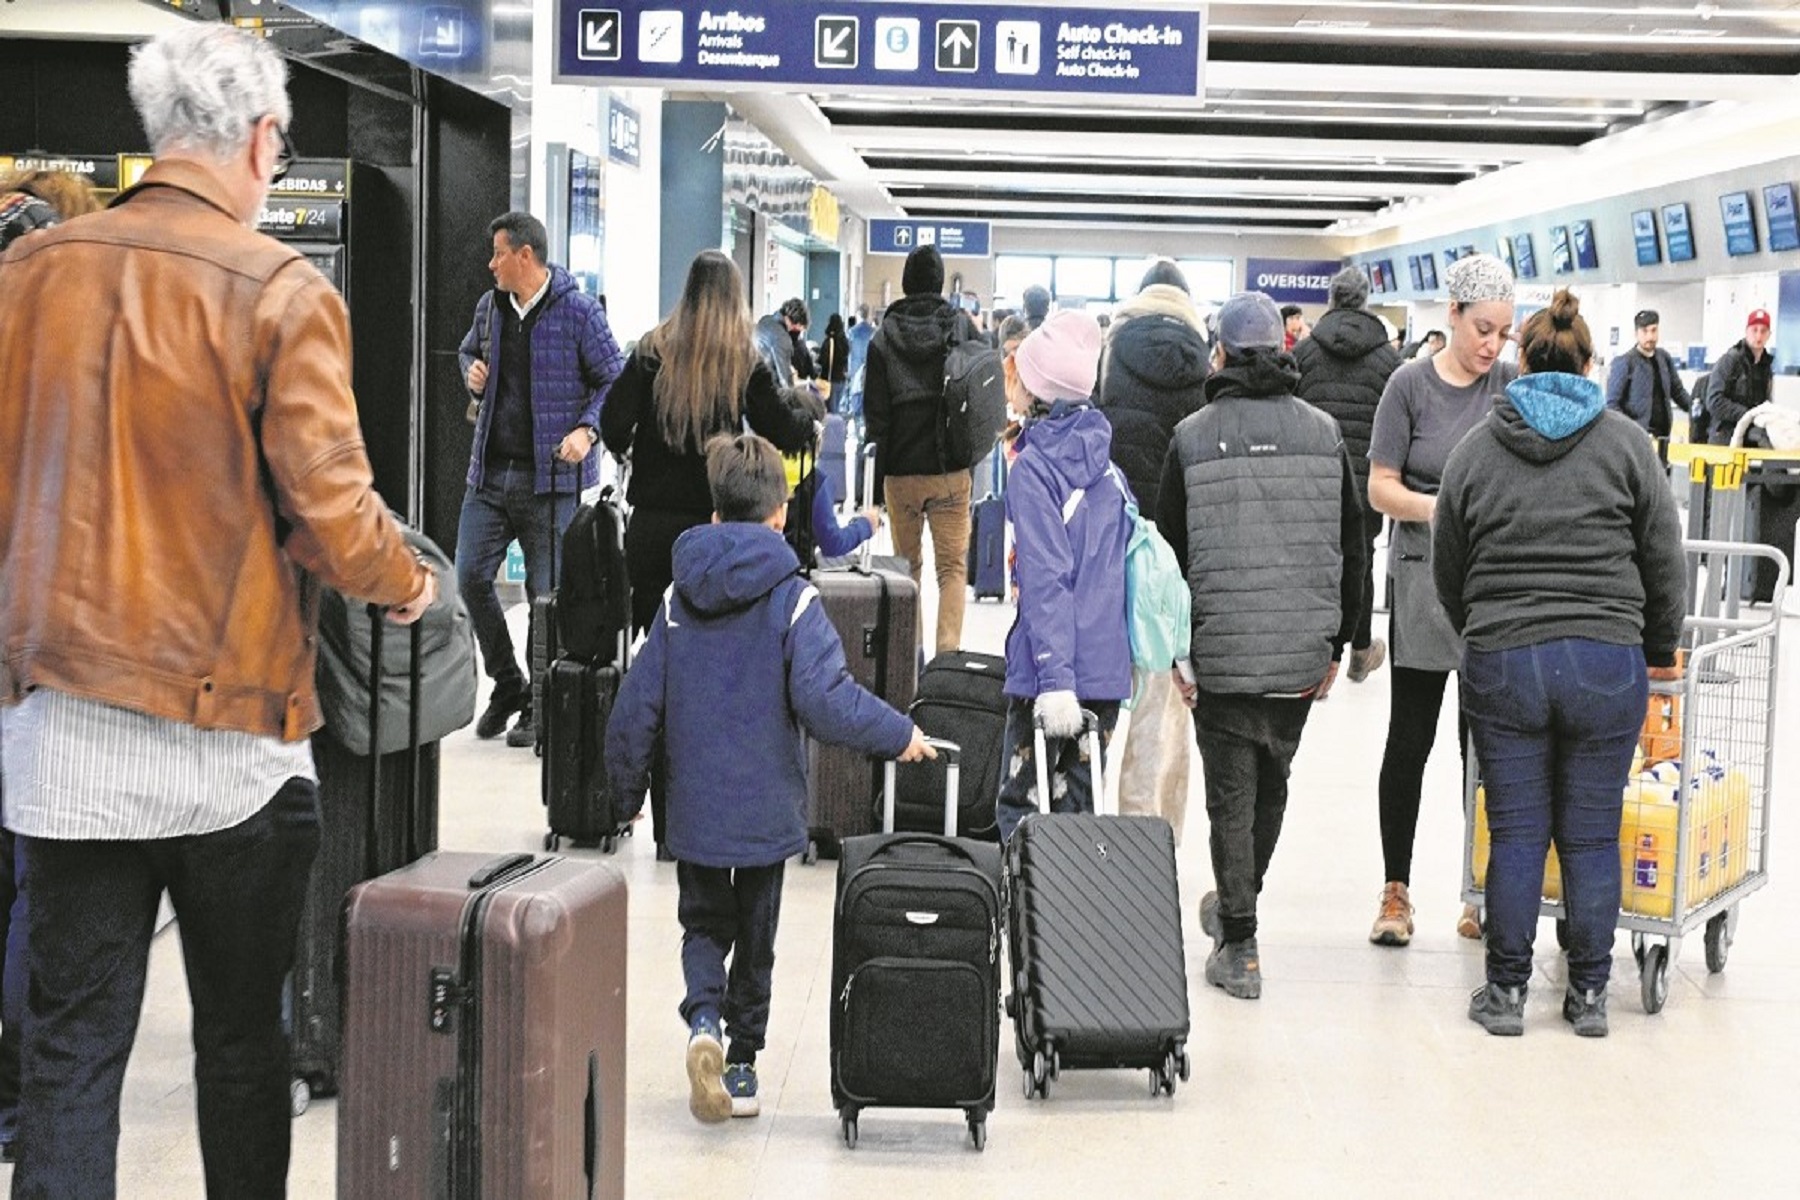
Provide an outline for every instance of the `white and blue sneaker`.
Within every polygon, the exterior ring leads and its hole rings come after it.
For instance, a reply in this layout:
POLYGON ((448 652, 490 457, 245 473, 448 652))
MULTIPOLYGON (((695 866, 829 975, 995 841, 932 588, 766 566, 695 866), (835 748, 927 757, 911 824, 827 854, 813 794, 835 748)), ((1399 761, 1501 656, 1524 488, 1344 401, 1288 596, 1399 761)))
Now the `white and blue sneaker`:
POLYGON ((686 1054, 686 1070, 690 1085, 690 1110, 696 1119, 706 1123, 721 1123, 733 1116, 733 1101, 723 1082, 724 1052, 718 1024, 713 1018, 699 1017, 692 1023, 686 1054))
POLYGON ((756 1067, 750 1063, 729 1063, 723 1072, 723 1085, 730 1098, 730 1115, 735 1118, 749 1118, 758 1116, 760 1112, 756 1067))

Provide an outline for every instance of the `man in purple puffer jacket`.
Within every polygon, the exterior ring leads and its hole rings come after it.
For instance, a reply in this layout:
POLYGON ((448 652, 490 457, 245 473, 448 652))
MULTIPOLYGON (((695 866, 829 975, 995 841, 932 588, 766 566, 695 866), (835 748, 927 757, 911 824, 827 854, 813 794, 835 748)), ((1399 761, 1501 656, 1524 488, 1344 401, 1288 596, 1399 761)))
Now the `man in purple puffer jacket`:
POLYGON ((495 683, 489 704, 474 727, 479 738, 498 736, 514 712, 523 714, 506 742, 519 747, 535 745, 529 681, 519 666, 495 588, 495 579, 510 541, 519 540, 525 561, 527 595, 532 598, 551 592, 551 537, 559 538, 572 516, 581 491, 598 482, 596 446, 601 404, 624 364, 600 299, 582 294, 570 273, 547 262, 547 234, 541 222, 526 212, 510 212, 491 222, 493 290, 480 296, 472 325, 458 351, 468 391, 480 400, 456 548, 458 583, 469 609, 486 670, 495 683))
POLYGON ((1102 336, 1095 320, 1085 313, 1067 309, 1053 315, 1019 344, 1007 385, 1009 406, 1025 423, 1005 495, 1007 518, 1015 533, 1014 584, 1017 590, 1017 617, 1007 637, 1005 769, 996 807, 1002 841, 1037 807, 1033 725, 1043 724, 1051 768, 1052 811, 1089 813, 1095 809, 1093 770, 1082 733, 1082 708, 1098 716, 1103 743, 1109 740, 1123 700, 1131 694, 1131 660, 1125 616, 1124 557, 1132 528, 1123 509, 1130 489, 1111 465, 1111 425, 1088 404, 1095 385, 1102 336))

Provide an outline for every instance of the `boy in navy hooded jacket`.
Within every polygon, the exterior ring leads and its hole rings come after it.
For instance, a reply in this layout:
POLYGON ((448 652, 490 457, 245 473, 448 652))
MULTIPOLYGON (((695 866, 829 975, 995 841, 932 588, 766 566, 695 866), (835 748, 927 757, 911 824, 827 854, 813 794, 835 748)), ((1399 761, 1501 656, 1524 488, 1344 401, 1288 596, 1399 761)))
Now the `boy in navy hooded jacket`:
POLYGON ((660 742, 668 779, 666 845, 677 861, 683 971, 688 991, 679 1011, 690 1032, 686 1058, 691 1112, 706 1123, 759 1113, 754 1058, 765 1042, 785 859, 804 851, 808 839, 805 730, 820 741, 852 746, 874 757, 913 761, 933 755, 909 719, 857 684, 848 673, 841 641, 783 536, 788 494, 780 452, 759 436, 747 434, 714 438, 707 450, 708 481, 715 509, 713 523, 683 532, 673 547, 673 582, 621 687, 606 733, 609 782, 623 795, 643 796, 660 742))

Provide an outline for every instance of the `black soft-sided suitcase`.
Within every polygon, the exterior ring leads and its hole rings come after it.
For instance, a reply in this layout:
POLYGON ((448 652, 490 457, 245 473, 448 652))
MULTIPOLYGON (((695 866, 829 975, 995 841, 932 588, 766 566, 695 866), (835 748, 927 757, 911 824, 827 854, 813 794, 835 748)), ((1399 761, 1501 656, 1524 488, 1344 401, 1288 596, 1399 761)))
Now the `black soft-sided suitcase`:
MULTIPOLYGON (((1786 482, 1790 477, 1784 473, 1771 476, 1784 482, 1758 482, 1745 488, 1745 541, 1780 550, 1790 562, 1794 561, 1796 522, 1800 520, 1800 481, 1786 482)), ((1770 559, 1745 556, 1744 575, 1740 595, 1745 602, 1770 603, 1780 568, 1770 559)))
POLYGON ((832 1095, 847 1146, 857 1145, 860 1111, 871 1106, 962 1108, 976 1149, 986 1145, 986 1116, 994 1108, 999 1034, 1000 855, 996 845, 926 834, 877 834, 848 839, 841 844, 834 920, 831 1043, 832 1095))
MULTIPOLYGON (((1001 656, 954 650, 932 658, 919 680, 909 714, 925 735, 954 741, 961 747, 957 834, 990 841, 997 840, 996 798, 998 794, 1006 712, 1004 691, 1005 661, 1001 656)), ((940 826, 945 767, 940 760, 902 766, 899 773, 896 827, 901 830, 937 830, 940 826)))
POLYGON ((622 680, 621 668, 612 664, 598 665, 561 657, 551 665, 546 687, 546 708, 538 718, 546 733, 542 780, 549 830, 545 838, 545 849, 554 851, 563 837, 578 846, 594 845, 611 854, 625 826, 618 797, 608 781, 604 754, 606 730, 622 680))
MULTIPOLYGON (((1174 1093, 1178 1081, 1188 1078, 1189 1011, 1174 840, 1171 826, 1159 817, 1039 813, 1022 820, 1006 847, 1009 949, 1014 989, 1007 1002, 1028 1095, 1044 1096, 1062 1068, 1149 1068, 1151 1094, 1174 1093)), ((1045 762, 1041 729, 1035 746, 1039 765, 1045 762)), ((1095 771, 1095 796, 1104 792, 1100 770, 1095 771)), ((1090 757, 1099 763, 1098 744, 1090 757)))
POLYGON ((989 494, 973 504, 971 516, 971 532, 968 555, 967 572, 975 599, 1003 599, 1006 591, 1005 518, 1004 499, 989 494))
MULTIPOLYGON (((341 1036, 339 941, 343 898, 351 887, 436 849, 438 830, 438 744, 419 745, 417 719, 409 719, 407 749, 377 756, 352 754, 327 728, 313 735, 312 743, 320 797, 320 837, 297 933, 294 965, 290 976, 287 1015, 293 1083, 292 1104, 296 1115, 304 1111, 311 1097, 337 1094, 341 1036)), ((371 695, 378 694, 386 616, 371 605, 371 695)), ((409 713, 418 714, 420 627, 416 622, 407 632, 412 642, 409 713)), ((369 746, 381 745, 381 705, 370 705, 369 746)))

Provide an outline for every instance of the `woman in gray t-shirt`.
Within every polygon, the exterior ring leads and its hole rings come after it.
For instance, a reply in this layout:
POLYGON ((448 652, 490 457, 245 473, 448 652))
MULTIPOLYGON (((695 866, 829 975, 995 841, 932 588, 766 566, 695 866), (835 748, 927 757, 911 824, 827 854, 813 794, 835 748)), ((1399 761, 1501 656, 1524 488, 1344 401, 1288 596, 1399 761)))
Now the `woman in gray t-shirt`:
MULTIPOLYGON (((1432 517, 1440 478, 1451 449, 1489 413, 1493 400, 1518 373, 1508 350, 1514 307, 1512 275, 1497 258, 1479 254, 1458 260, 1447 273, 1450 336, 1447 346, 1432 357, 1405 364, 1391 376, 1375 414, 1370 447, 1369 501, 1375 509, 1396 520, 1387 558, 1393 598, 1391 617, 1390 721, 1379 780, 1379 812, 1386 882, 1370 939, 1377 944, 1405 946, 1413 931, 1410 872, 1425 767, 1434 742, 1445 684, 1460 662, 1462 645, 1437 599, 1430 562, 1432 517)), ((1481 936, 1475 910, 1466 906, 1457 931, 1467 937, 1481 936)))

